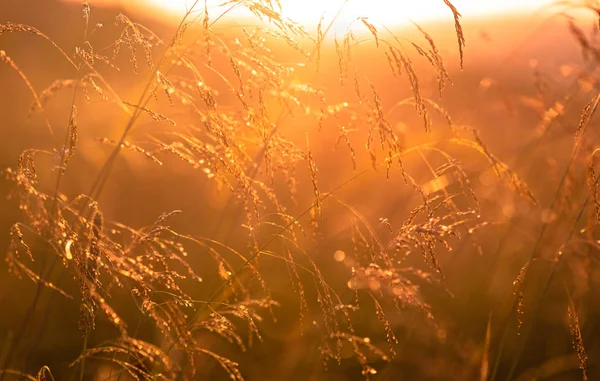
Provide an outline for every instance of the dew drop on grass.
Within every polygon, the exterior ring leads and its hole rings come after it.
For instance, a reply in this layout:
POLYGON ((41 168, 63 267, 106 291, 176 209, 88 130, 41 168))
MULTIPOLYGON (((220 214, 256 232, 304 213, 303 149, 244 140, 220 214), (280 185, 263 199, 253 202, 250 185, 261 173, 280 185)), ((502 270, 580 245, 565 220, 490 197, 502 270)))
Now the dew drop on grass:
POLYGON ((72 260, 73 258, 72 252, 71 251, 71 247, 73 243, 73 240, 68 240, 65 246, 65 253, 66 257, 68 260, 72 260))

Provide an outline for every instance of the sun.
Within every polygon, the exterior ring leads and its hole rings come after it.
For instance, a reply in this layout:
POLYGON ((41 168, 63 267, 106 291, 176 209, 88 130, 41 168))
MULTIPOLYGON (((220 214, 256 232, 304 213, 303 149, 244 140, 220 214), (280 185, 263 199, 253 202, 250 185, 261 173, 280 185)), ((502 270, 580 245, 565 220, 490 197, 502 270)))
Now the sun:
MULTIPOLYGON (((280 0, 282 15, 306 26, 313 26, 318 24, 321 19, 328 21, 336 17, 336 29, 343 29, 359 17, 367 17, 371 23, 389 26, 396 26, 413 21, 418 22, 441 19, 447 19, 452 17, 452 13, 443 0, 280 0)), ((475 17, 510 12, 519 12, 537 9, 551 3, 551 0, 450 0, 464 17, 475 17)), ((158 11, 167 12, 174 16, 181 16, 195 2, 192 0, 140 0, 158 11)), ((207 0, 208 8, 216 15, 230 7, 233 2, 228 2, 220 0, 207 0)), ((231 12, 230 16, 243 18, 244 14, 240 6, 237 12, 231 12)), ((196 9, 204 9, 204 1, 197 1, 196 9)))

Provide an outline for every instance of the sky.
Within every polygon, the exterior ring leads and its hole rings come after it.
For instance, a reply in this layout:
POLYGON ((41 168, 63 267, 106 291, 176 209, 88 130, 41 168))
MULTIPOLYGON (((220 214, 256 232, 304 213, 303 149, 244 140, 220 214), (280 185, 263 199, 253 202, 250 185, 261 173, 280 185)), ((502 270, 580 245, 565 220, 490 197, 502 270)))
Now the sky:
MULTIPOLYGON (((306 25, 317 24, 322 16, 329 21, 336 14, 342 5, 346 2, 337 23, 347 25, 358 17, 367 17, 371 23, 392 26, 414 21, 418 22, 435 19, 447 19, 453 15, 443 0, 280 0, 284 15, 296 21, 306 25)), ((451 0, 453 4, 465 18, 490 15, 506 12, 513 12, 534 11, 554 2, 550 0, 451 0)), ((158 9, 180 15, 184 13, 187 6, 193 4, 194 0, 142 0, 158 9)), ((209 0, 207 4, 215 9, 224 9, 230 6, 218 6, 228 1, 209 0)), ((204 9, 204 0, 198 2, 197 8, 204 9)))

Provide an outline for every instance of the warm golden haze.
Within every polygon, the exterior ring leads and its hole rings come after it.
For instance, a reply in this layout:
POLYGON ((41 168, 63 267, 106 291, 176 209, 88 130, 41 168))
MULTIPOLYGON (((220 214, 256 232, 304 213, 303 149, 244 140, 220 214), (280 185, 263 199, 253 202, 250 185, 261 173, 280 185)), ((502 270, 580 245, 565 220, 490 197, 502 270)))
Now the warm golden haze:
MULTIPOLYGON (((358 17, 366 17, 374 24, 395 27, 409 23, 439 20, 447 20, 452 14, 443 0, 423 0, 419 1, 407 0, 280 0, 279 2, 273 1, 274 5, 281 3, 282 15, 311 28, 316 27, 322 16, 327 23, 341 11, 335 22, 335 30, 342 35, 348 26, 354 22, 358 17)), ((458 0, 451 2, 465 18, 470 19, 483 16, 499 16, 505 14, 543 11, 547 5, 554 4, 554 0, 458 0)), ((194 4, 194 0, 102 0, 96 4, 116 4, 143 12, 153 12, 156 17, 174 19, 182 16, 189 7, 194 4)), ((230 13, 229 17, 243 24, 244 20, 251 20, 253 16, 247 11, 241 9, 244 1, 236 2, 210 0, 206 2, 212 16, 216 17, 235 3, 239 3, 238 9, 230 13)), ((204 12, 204 1, 198 1, 195 7, 198 12, 204 12)))
POLYGON ((476 2, 388 2, 306 3, 251 0, 211 4, 183 13, 134 1, 0 1, 0 254, 0 380, 209 381, 421 380, 426 381, 600 381, 600 197, 600 72, 599 7, 592 1, 563 2, 559 9, 539 3, 476 2), (242 4, 251 15, 242 17, 236 11, 242 4), (416 23, 401 26, 409 12, 416 23))

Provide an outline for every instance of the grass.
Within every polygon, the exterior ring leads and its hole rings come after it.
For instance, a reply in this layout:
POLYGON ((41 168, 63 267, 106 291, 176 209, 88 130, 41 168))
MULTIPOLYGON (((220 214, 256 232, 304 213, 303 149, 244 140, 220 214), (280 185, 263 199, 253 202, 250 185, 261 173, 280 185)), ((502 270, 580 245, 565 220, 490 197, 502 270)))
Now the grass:
POLYGON ((452 2, 445 0, 455 38, 450 54, 425 24, 397 31, 362 17, 349 24, 343 36, 334 35, 333 27, 345 6, 311 30, 283 17, 277 1, 235 1, 215 10, 196 0, 173 31, 117 13, 106 24, 107 13, 85 0, 82 13, 69 28, 71 45, 60 43, 32 24, 0 21, 0 41, 17 41, 14 49, 0 45, 1 76, 17 78, 28 93, 17 93, 23 116, 38 134, 4 172, 11 205, 19 210, 8 219, 6 265, 24 295, 10 293, 14 280, 6 280, 0 302, 9 314, 1 323, 0 379, 115 379, 398 379, 593 379, 598 372, 596 288, 598 255, 596 229, 599 219, 596 122, 598 49, 594 30, 588 34, 578 19, 567 18, 566 28, 584 55, 560 67, 562 83, 533 64, 532 93, 505 92, 499 80, 480 82, 490 98, 463 91, 477 103, 468 107, 487 122, 480 126, 456 121, 446 95, 454 89, 453 67, 469 72, 467 30, 452 2), (39 43, 52 51, 38 67, 19 59, 20 48, 39 43), (256 22, 232 22, 228 15, 237 8, 247 8, 256 22), (504 120, 497 125, 491 108, 500 104, 504 120), (495 127, 504 128, 511 141, 505 144, 495 127), (511 112, 526 121, 510 127, 511 112))

